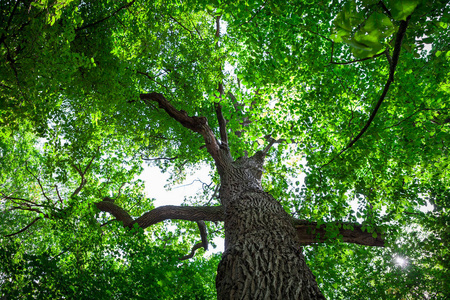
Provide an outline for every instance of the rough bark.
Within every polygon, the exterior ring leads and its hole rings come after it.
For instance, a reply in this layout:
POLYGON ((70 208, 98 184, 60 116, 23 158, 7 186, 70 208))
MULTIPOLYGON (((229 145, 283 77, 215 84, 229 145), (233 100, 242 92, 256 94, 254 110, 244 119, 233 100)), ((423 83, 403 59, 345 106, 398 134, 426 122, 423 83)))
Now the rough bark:
POLYGON ((262 189, 260 182, 262 163, 261 157, 256 156, 251 158, 244 158, 228 165, 221 174, 222 187, 220 193, 220 198, 225 210, 225 219, 226 249, 218 268, 216 281, 218 300, 231 299, 324 299, 319 289, 312 273, 306 264, 300 249, 300 243, 290 217, 276 200, 262 189))

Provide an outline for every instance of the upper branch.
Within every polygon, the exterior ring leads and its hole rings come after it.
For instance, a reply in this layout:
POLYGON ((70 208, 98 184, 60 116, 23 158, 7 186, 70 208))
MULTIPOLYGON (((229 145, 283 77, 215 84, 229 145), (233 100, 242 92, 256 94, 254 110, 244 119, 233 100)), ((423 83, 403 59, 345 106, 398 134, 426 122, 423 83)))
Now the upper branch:
POLYGON ((267 2, 267 0, 266 0, 259 9, 255 12, 251 18, 243 22, 236 27, 240 27, 245 24, 249 23, 264 9, 267 2))
POLYGON ((349 144, 327 163, 320 168, 322 168, 332 162, 344 152, 353 146, 361 137, 367 130, 371 124, 375 117, 380 107, 386 96, 391 84, 394 80, 394 76, 400 53, 403 38, 406 32, 409 20, 411 16, 408 16, 406 21, 401 20, 399 29, 397 33, 392 59, 389 61, 390 69, 389 76, 382 93, 369 118, 365 125, 361 130, 357 136, 349 142, 349 144))
MULTIPOLYGON (((228 138, 226 128, 226 121, 223 116, 222 109, 220 102, 221 101, 224 94, 223 80, 222 82, 218 84, 218 91, 219 95, 218 97, 219 102, 215 104, 215 108, 217 119, 218 119, 220 135, 222 144, 226 146, 228 146, 228 138)), ((216 19, 216 28, 215 37, 217 41, 216 44, 216 48, 219 48, 220 28, 220 22, 221 16, 217 16, 216 19)), ((222 72, 222 68, 220 66, 220 72, 222 72)))
POLYGON ((189 29, 176 19, 172 16, 169 13, 169 18, 176 22, 176 23, 188 32, 189 32, 192 37, 193 33, 190 29, 189 29))
POLYGON ((165 110, 169 115, 172 118, 178 122, 183 126, 195 132, 200 133, 203 137, 205 141, 206 145, 208 151, 216 161, 219 159, 219 145, 214 134, 208 124, 206 117, 189 116, 186 112, 182 110, 178 110, 172 105, 167 100, 162 94, 153 92, 154 93, 141 94, 139 98, 149 105, 150 101, 158 103, 159 107, 165 110))
MULTIPOLYGON (((93 162, 96 157, 96 155, 94 155, 90 160, 87 165, 84 171, 81 170, 81 167, 78 167, 74 164, 72 164, 72 167, 76 170, 80 177, 80 184, 72 194, 71 197, 78 195, 81 190, 82 190, 84 186, 87 182, 85 176, 87 172, 91 166, 93 162)), ((99 145, 97 148, 97 152, 100 148, 100 147, 99 145)))
POLYGON ((26 170, 32 175, 37 182, 41 190, 43 196, 50 202, 51 202, 51 200, 46 194, 39 178, 30 171, 27 166, 25 166, 26 170))
POLYGON ((357 62, 361 62, 367 60, 373 59, 378 57, 384 55, 388 50, 385 51, 380 53, 373 56, 368 57, 360 59, 344 62, 335 62, 331 59, 333 59, 333 49, 332 51, 330 60, 330 64, 343 65, 351 64, 357 62))

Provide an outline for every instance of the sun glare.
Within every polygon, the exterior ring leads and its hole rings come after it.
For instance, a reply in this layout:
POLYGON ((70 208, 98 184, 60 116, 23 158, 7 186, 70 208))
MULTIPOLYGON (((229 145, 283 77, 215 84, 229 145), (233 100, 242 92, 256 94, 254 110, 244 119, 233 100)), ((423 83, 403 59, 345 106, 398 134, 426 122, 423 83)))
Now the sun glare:
POLYGON ((395 256, 395 264, 401 267, 405 267, 406 266, 408 262, 407 259, 397 256, 396 258, 395 256))

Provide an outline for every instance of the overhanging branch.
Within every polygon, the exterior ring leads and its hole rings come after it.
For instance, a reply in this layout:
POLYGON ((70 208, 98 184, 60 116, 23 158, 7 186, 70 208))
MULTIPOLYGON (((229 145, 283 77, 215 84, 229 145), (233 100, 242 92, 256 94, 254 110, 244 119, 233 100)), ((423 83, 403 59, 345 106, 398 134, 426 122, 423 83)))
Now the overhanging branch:
POLYGON ((322 168, 326 166, 332 162, 344 152, 353 146, 362 136, 367 130, 370 126, 375 117, 389 90, 391 84, 394 80, 395 71, 398 63, 402 42, 404 35, 405 35, 409 20, 411 16, 408 16, 406 21, 400 21, 400 25, 397 34, 392 58, 389 62, 390 68, 389 76, 385 85, 382 93, 371 114, 368 120, 357 136, 349 142, 349 144, 344 148, 334 157, 327 163, 320 168, 322 168))
POLYGON ((185 260, 193 257, 196 250, 202 247, 206 250, 208 249, 208 244, 206 226, 204 221, 221 221, 224 219, 222 207, 199 207, 177 206, 164 206, 156 208, 144 214, 135 220, 123 209, 119 206, 105 198, 105 200, 94 204, 99 210, 111 213, 115 217, 117 221, 122 221, 124 227, 132 228, 134 224, 138 224, 143 229, 168 219, 175 219, 193 221, 197 222, 199 229, 201 238, 201 242, 196 244, 188 255, 181 257, 180 260, 185 260))

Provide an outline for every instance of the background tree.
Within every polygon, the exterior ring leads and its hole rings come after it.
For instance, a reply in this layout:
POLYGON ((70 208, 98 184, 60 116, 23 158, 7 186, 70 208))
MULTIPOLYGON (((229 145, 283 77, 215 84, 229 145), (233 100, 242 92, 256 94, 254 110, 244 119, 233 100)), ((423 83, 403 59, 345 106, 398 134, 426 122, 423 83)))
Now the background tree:
POLYGON ((218 299, 274 299, 371 298, 444 298, 448 293, 449 120, 449 5, 444 1, 294 1, 184 2, 135 0, 122 2, 92 1, 4 1, 1 5, 0 55, 1 189, 2 267, 0 271, 3 297, 74 297, 97 298, 212 298, 211 280, 218 257, 182 262, 218 234, 225 236, 226 246, 217 270, 216 286, 218 299), (211 166, 211 181, 202 194, 180 206, 154 207, 143 191, 143 182, 136 179, 146 161, 172 173, 172 183, 180 182, 188 172, 206 164, 211 166), (175 236, 167 231, 167 219, 179 219, 175 236), (434 208, 423 212, 428 201, 434 208))

